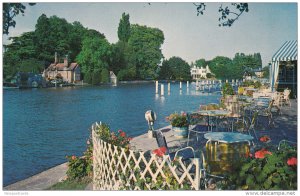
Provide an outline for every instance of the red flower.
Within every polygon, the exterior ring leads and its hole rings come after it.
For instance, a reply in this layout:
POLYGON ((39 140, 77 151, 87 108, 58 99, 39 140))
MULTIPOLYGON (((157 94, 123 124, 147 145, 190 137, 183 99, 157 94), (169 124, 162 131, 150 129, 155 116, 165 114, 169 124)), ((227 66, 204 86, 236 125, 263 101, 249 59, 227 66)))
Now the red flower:
POLYGON ((290 167, 291 166, 297 165, 297 158, 293 157, 289 159, 288 158, 287 163, 290 167))
POLYGON ((262 150, 255 152, 255 158, 264 158, 266 154, 272 155, 272 153, 271 152, 264 149, 260 149, 262 150))
POLYGON ((270 137, 266 136, 262 136, 260 139, 261 142, 266 142, 270 141, 270 137))
POLYGON ((157 155, 158 156, 162 157, 166 152, 167 151, 166 147, 160 147, 160 148, 153 150, 153 153, 157 155))
POLYGON ((73 160, 77 159, 75 158, 77 157, 73 155, 71 158, 73 160))
POLYGON ((125 132, 121 132, 120 135, 121 137, 125 137, 126 135, 126 133, 125 132))
POLYGON ((129 138, 126 139, 129 141, 131 141, 133 139, 129 137, 129 138))

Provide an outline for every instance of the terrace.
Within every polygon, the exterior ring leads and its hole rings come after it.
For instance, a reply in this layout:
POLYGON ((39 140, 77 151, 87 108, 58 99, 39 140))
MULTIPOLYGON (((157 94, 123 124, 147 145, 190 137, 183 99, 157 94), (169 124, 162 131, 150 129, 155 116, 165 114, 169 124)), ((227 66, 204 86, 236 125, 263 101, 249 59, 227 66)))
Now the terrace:
MULTIPOLYGON (((255 165, 257 160, 260 165, 264 159, 268 159, 267 164, 272 163, 269 155, 273 153, 272 157, 278 161, 279 153, 280 140, 292 141, 286 146, 294 146, 293 151, 288 150, 284 153, 295 156, 297 140, 297 100, 291 100, 291 106, 279 104, 278 107, 273 107, 273 99, 270 94, 270 104, 252 98, 251 104, 237 109, 231 105, 230 116, 225 112, 217 113, 215 107, 211 110, 214 115, 208 115, 209 108, 201 108, 195 112, 191 112, 187 115, 196 121, 188 126, 187 137, 179 137, 181 133, 176 132, 172 126, 167 126, 154 131, 156 138, 151 136, 147 133, 134 138, 130 143, 130 149, 116 147, 94 137, 94 190, 121 189, 137 190, 174 189, 192 189, 196 190, 205 189, 212 190, 221 189, 234 189, 259 190, 271 188, 284 189, 294 189, 297 182, 293 179, 297 173, 294 167, 275 166, 271 174, 265 168, 270 165, 264 167, 256 174, 248 174, 248 176, 257 175, 262 177, 257 181, 246 176, 247 186, 238 186, 234 181, 232 186, 227 180, 224 187, 226 176, 234 176, 237 166, 250 162, 255 165), (273 182, 266 179, 270 175, 279 175, 277 169, 281 167, 286 168, 290 178, 289 185, 278 188, 276 183, 282 181, 281 176, 273 182), (182 151, 174 155, 177 150, 193 148, 194 154, 182 151), (269 116, 261 113, 261 111, 270 108, 269 116), (200 116, 199 120, 191 115, 206 113, 200 116), (259 181, 267 180, 266 184, 260 185, 259 181), (258 153, 263 153, 262 157, 258 157, 258 153), (242 162, 247 158, 249 162, 242 162), (162 141, 164 136, 166 144, 162 141), (251 160, 246 157, 253 156, 251 160), (238 115, 234 114, 238 109, 238 115), (215 136, 219 139, 211 139, 215 136), (257 117, 254 112, 257 111, 257 117), (242 126, 238 122, 242 122, 242 126)), ((94 134, 99 129, 99 125, 93 125, 94 134)))

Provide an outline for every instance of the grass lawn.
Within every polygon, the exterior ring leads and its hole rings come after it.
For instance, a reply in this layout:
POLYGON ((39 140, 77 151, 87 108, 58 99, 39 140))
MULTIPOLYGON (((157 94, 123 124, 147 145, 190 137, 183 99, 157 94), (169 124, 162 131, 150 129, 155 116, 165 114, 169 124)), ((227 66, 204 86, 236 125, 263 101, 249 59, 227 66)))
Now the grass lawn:
POLYGON ((45 190, 84 190, 86 187, 91 181, 91 179, 87 178, 80 180, 67 180, 60 182, 56 184, 55 184, 47 189, 45 190))

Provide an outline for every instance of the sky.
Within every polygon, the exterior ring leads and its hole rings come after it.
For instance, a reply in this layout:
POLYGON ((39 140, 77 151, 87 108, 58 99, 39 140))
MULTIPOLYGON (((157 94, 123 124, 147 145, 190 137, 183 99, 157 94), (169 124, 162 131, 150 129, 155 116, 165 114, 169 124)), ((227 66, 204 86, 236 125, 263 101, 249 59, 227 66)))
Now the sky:
MULTIPOLYGON (((206 9, 203 15, 197 16, 196 8, 192 2, 177 3, 158 3, 152 2, 151 5, 145 2, 135 3, 137 2, 106 3, 102 2, 82 3, 58 3, 38 3, 34 6, 26 6, 25 14, 16 16, 16 27, 10 29, 9 36, 18 36, 25 32, 33 31, 38 17, 44 13, 49 17, 55 15, 61 18, 65 18, 69 22, 79 21, 85 27, 96 30, 104 34, 110 43, 116 43, 118 40, 117 31, 120 19, 123 12, 130 14, 130 23, 135 24, 144 25, 161 29, 164 34, 165 40, 162 46, 162 52, 166 60, 173 56, 180 57, 189 63, 202 58, 206 60, 210 60, 217 56, 225 56, 231 58, 237 53, 251 54, 259 52, 262 56, 263 66, 267 65, 270 61, 273 55, 286 40, 297 40, 298 33, 297 8, 297 3, 249 3, 249 12, 242 14, 232 27, 219 27, 218 19, 220 15, 218 9, 221 4, 225 7, 228 3, 206 3, 206 9)), ((3 44, 8 43, 7 36, 3 36, 3 44)))

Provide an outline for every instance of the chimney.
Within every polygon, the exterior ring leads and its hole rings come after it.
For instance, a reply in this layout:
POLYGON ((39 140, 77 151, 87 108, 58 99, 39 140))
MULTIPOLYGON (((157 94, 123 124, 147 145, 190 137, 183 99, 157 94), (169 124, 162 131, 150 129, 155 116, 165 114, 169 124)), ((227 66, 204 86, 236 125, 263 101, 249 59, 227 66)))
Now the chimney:
POLYGON ((66 55, 66 57, 64 59, 64 67, 68 67, 68 55, 66 55))
POLYGON ((57 64, 58 63, 58 59, 57 52, 55 52, 55 60, 54 64, 57 64))

